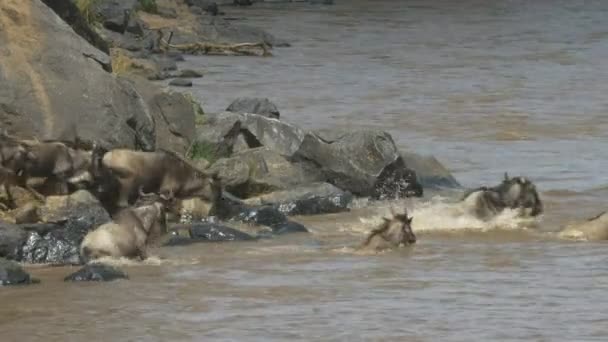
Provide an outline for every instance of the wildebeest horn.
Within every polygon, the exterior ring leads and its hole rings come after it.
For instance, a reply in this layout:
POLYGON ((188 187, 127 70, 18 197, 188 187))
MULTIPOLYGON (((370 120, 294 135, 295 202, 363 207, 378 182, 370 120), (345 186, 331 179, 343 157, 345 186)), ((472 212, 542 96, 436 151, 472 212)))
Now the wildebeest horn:
POLYGON ((504 177, 505 181, 508 181, 509 179, 508 173, 506 172, 505 171, 504 177))
POLYGON ((163 200, 166 201, 169 201, 173 199, 174 197, 173 190, 169 190, 168 193, 162 193, 158 196, 163 200))

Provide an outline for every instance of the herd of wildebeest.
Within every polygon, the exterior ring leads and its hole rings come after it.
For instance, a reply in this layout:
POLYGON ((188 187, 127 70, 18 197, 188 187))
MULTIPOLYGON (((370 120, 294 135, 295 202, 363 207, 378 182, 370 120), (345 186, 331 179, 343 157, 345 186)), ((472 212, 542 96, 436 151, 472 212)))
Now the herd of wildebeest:
MULTIPOLYGON (((112 221, 102 225, 91 231, 85 236, 80 247, 81 256, 86 260, 107 256, 111 257, 146 258, 146 247, 167 232, 167 219, 178 215, 187 201, 195 201, 205 215, 213 215, 222 196, 222 186, 218 177, 194 166, 186 159, 175 153, 165 150, 147 152, 124 149, 107 150, 95 144, 52 140, 23 140, 10 135, 5 131, 0 134, 0 179, 6 193, 5 211, 13 206, 11 188, 17 186, 25 189, 42 202, 46 196, 69 194, 80 189, 85 189, 95 196, 111 216, 112 221)), ((543 211, 543 205, 534 184, 525 177, 510 177, 505 173, 505 178, 498 186, 477 188, 466 193, 461 201, 472 214, 481 219, 487 219, 495 216, 507 208, 519 210, 522 215, 530 217, 540 215, 543 211)), ((391 217, 385 218, 382 224, 371 232, 358 248, 377 251, 415 243, 416 237, 411 227, 412 219, 408 214, 391 211, 391 217)))

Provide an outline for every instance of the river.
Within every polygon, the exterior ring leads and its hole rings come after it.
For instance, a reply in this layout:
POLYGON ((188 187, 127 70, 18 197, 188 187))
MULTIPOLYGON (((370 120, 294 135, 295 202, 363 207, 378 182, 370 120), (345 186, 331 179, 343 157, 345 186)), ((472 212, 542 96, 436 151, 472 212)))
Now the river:
POLYGON ((313 6, 301 3, 261 4, 242 9, 227 8, 228 16, 265 29, 293 43, 291 48, 274 48, 274 57, 189 57, 183 66, 206 69, 205 77, 195 80, 191 90, 209 113, 223 110, 236 96, 268 96, 280 109, 282 119, 306 128, 375 129, 390 131, 400 148, 437 156, 465 187, 496 184, 506 171, 533 179, 545 203, 545 215, 534 222, 519 221, 507 213, 487 224, 462 215, 444 200, 445 194, 427 194, 425 198, 359 207, 348 213, 298 218, 312 230, 312 235, 294 235, 256 242, 199 245, 161 249, 147 263, 117 262, 132 279, 104 284, 66 284, 61 279, 75 268, 26 267, 42 284, 0 290, 0 335, 3 341, 317 341, 604 341, 608 339, 608 269, 605 243, 559 241, 552 232, 608 208, 608 7, 605 1, 528 0, 466 1, 337 0, 335 6, 313 6), (416 246, 378 255, 360 255, 352 249, 391 207, 408 207, 418 239, 416 246))

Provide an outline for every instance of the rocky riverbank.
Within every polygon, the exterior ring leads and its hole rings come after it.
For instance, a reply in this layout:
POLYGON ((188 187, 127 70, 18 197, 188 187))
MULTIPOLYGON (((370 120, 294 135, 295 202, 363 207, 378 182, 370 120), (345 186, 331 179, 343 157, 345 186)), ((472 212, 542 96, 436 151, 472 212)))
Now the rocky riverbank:
MULTIPOLYGON (((306 228, 289 217, 299 215, 312 215, 347 211, 355 198, 377 200, 424 196, 424 189, 459 188, 459 184, 437 160, 399 149, 388 132, 371 130, 351 131, 327 130, 309 131, 289 123, 289 117, 266 98, 238 98, 222 113, 205 113, 196 100, 186 94, 167 91, 150 81, 175 76, 186 79, 203 75, 197 71, 177 70, 182 53, 256 54, 254 50, 261 46, 265 56, 271 48, 290 45, 261 29, 233 24, 221 18, 219 7, 207 1, 156 0, 153 7, 145 7, 142 1, 96 1, 92 7, 79 7, 69 1, 7 0, 0 3, 0 48, 4 57, 0 61, 0 79, 4 85, 0 95, 0 121, 10 134, 19 138, 77 142, 86 149, 95 144, 107 149, 120 148, 148 151, 166 149, 189 158, 198 169, 218 176, 224 190, 215 221, 200 213, 198 204, 191 200, 182 202, 180 223, 174 222, 166 245, 211 241, 253 240, 291 232, 307 232, 306 228), (260 227, 257 236, 240 232, 232 222, 260 227), (199 44, 197 49, 183 47, 190 44, 199 44), (199 43, 211 44, 203 49, 199 43)), ((80 190, 67 195, 49 196, 40 204, 23 189, 13 187, 14 202, 3 196, 9 210, 0 213, 0 257, 22 262, 60 265, 81 263, 78 248, 86 233, 111 220, 111 216, 90 191, 80 190)))

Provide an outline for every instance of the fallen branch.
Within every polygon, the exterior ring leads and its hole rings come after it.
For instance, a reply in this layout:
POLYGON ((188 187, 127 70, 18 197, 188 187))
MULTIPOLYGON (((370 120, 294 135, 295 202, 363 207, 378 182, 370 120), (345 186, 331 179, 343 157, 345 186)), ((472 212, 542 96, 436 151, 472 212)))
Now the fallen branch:
MULTIPOLYGON (((263 42, 257 43, 249 43, 229 44, 202 42, 198 42, 187 44, 171 44, 170 42, 163 39, 162 31, 159 30, 158 39, 159 46, 162 51, 166 51, 168 49, 174 49, 184 53, 193 54, 216 55, 231 56, 235 55, 248 56, 263 56, 265 57, 272 56, 269 46, 263 42)), ((169 39, 173 36, 171 35, 169 39)))

